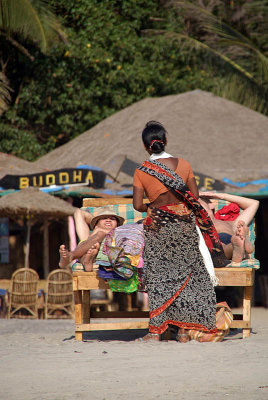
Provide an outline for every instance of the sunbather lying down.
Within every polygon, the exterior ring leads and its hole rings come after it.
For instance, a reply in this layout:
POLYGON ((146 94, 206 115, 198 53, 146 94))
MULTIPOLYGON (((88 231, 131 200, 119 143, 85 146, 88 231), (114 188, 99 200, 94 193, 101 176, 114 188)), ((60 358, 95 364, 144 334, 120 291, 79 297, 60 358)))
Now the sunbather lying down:
POLYGON ((248 226, 255 215, 259 206, 259 201, 226 193, 200 192, 199 202, 208 213, 213 222, 221 240, 226 257, 232 261, 232 263, 240 263, 243 259, 248 258, 248 255, 254 251, 254 247, 251 242, 249 236, 249 228, 248 226), (237 218, 231 221, 216 219, 214 213, 215 205, 208 199, 221 199, 232 203, 236 203, 242 211, 237 218))
POLYGON ((125 220, 108 207, 101 207, 96 210, 94 217, 91 214, 80 209, 77 209, 74 214, 76 229, 80 242, 74 251, 68 251, 64 245, 61 245, 59 250, 60 254, 59 268, 67 268, 73 260, 80 259, 81 263, 83 264, 86 271, 93 271, 93 266, 104 238, 114 228, 123 224, 125 220), (92 233, 90 233, 89 225, 92 230, 92 233))

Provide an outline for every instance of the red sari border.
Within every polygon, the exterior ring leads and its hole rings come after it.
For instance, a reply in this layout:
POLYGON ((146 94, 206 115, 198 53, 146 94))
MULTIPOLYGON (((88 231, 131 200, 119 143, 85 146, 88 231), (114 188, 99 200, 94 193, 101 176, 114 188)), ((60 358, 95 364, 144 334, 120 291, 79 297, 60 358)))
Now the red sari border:
POLYGON ((208 333, 218 333, 219 331, 217 328, 213 329, 209 329, 204 326, 200 324, 182 322, 178 321, 171 320, 166 320, 160 327, 152 326, 154 325, 149 325, 149 332, 152 333, 161 334, 167 330, 168 329, 168 325, 174 325, 178 327, 183 329, 187 329, 192 330, 190 329, 201 331, 208 333))
POLYGON ((155 317, 159 315, 169 307, 179 295, 183 289, 184 289, 188 282, 191 276, 192 272, 191 272, 184 283, 176 293, 168 300, 162 305, 158 308, 150 312, 149 313, 149 317, 150 319, 155 317))
POLYGON ((142 165, 146 167, 146 168, 150 168, 155 171, 164 175, 173 179, 174 179, 174 177, 166 171, 160 167, 153 164, 149 161, 144 161, 142 165))

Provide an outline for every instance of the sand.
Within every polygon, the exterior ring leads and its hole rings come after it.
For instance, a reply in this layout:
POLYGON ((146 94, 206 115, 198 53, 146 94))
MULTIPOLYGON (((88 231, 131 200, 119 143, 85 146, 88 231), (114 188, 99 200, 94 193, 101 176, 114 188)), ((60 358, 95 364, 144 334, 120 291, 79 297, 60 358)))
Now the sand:
POLYGON ((268 348, 267 344, 268 334, 268 309, 254 307, 251 338, 242 339, 241 331, 235 329, 222 343, 199 343, 194 341, 184 344, 171 341, 156 343, 136 343, 132 341, 146 331, 134 331, 94 332, 87 334, 83 343, 74 340, 74 322, 70 320, 0 320, 0 357, 2 366, 0 376, 0 399, 41 400, 59 400, 80 399, 101 400, 140 399, 149 400, 156 399, 185 400, 220 399, 266 400, 268 396, 268 348))

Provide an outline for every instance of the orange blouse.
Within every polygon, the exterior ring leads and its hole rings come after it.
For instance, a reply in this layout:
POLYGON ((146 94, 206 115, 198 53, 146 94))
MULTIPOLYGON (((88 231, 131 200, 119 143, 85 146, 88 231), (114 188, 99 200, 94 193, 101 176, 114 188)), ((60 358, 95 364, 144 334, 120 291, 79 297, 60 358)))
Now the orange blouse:
MULTIPOLYGON (((168 189, 156 178, 140 170, 136 169, 134 176, 133 186, 144 189, 146 195, 150 202, 153 202, 159 195, 168 191, 168 189)), ((179 158, 177 167, 175 171, 184 181, 188 186, 188 180, 194 177, 192 169, 189 162, 182 158, 179 158)))

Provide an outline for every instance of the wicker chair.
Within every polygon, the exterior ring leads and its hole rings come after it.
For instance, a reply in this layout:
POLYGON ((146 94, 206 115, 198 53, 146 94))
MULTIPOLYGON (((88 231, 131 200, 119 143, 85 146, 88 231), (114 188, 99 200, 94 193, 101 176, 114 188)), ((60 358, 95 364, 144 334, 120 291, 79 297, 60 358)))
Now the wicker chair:
POLYGON ((72 275, 69 271, 60 269, 52 271, 48 276, 47 281, 47 286, 45 304, 45 319, 72 318, 74 317, 74 309, 73 292, 72 275))
POLYGON ((7 318, 26 318, 37 319, 38 317, 37 303, 38 293, 38 285, 39 277, 36 271, 32 269, 28 268, 21 268, 14 272, 11 278, 11 291, 9 296, 9 300, 7 318))

